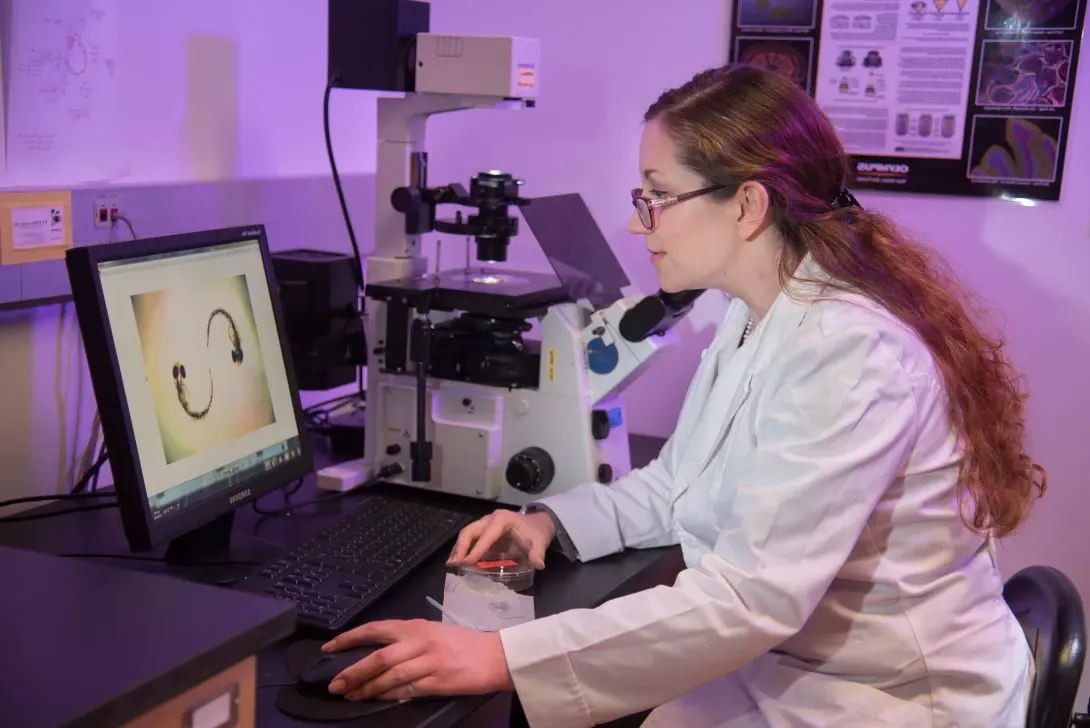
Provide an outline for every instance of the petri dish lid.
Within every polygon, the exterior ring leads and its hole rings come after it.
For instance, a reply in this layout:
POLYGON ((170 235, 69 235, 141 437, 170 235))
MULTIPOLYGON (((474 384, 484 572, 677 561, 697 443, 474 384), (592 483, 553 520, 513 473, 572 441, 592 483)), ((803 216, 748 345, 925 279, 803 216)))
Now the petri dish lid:
POLYGON ((473 564, 466 564, 459 567, 461 574, 487 578, 491 581, 511 586, 522 585, 526 580, 533 580, 534 568, 529 562, 525 554, 501 551, 486 553, 481 560, 473 564))

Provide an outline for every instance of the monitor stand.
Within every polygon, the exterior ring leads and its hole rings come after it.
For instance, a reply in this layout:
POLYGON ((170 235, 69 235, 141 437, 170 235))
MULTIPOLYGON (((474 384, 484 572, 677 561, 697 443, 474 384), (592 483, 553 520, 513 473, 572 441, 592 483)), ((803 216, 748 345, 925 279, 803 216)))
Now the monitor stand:
POLYGON ((249 571, 276 558, 283 553, 283 549, 273 543, 249 538, 239 545, 232 545, 232 530, 235 514, 233 510, 204 525, 171 540, 167 548, 164 559, 168 571, 173 575, 183 579, 210 584, 223 585, 236 583, 249 571))

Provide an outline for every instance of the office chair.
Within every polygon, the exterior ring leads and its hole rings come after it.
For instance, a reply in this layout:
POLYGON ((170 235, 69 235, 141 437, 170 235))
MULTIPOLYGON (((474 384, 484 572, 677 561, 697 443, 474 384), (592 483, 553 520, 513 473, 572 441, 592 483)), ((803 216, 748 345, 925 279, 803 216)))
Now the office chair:
POLYGON ((1081 597, 1073 584, 1061 571, 1049 566, 1034 565, 1022 569, 1005 582, 1003 593, 1004 599, 1021 624, 1035 660, 1036 676, 1030 697, 1026 728, 1067 728, 1071 725, 1090 725, 1090 723, 1072 722, 1072 714, 1085 659, 1086 625, 1081 597))

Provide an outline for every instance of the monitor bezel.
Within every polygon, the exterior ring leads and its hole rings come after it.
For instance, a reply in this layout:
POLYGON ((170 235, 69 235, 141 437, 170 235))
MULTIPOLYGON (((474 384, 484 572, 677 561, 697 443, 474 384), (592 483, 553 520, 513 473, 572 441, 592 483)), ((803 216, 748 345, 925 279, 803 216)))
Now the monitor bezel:
POLYGON ((269 493, 281 489, 313 471, 313 456, 285 330, 284 319, 264 225, 251 225, 70 248, 66 253, 65 261, 112 474, 125 536, 133 552, 150 550, 208 524, 269 493), (181 252, 257 240, 269 294, 302 454, 284 464, 235 487, 223 490, 158 520, 153 520, 140 466, 131 417, 99 273, 99 264, 181 252))

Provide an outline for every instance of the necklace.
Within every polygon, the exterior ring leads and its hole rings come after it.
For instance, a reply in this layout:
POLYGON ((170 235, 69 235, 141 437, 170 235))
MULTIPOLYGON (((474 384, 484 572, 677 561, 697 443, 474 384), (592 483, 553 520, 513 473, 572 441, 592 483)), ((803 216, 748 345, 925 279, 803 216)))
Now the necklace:
POLYGON ((739 344, 740 346, 745 343, 749 336, 752 330, 753 326, 753 320, 751 317, 747 322, 747 324, 744 330, 739 344))

